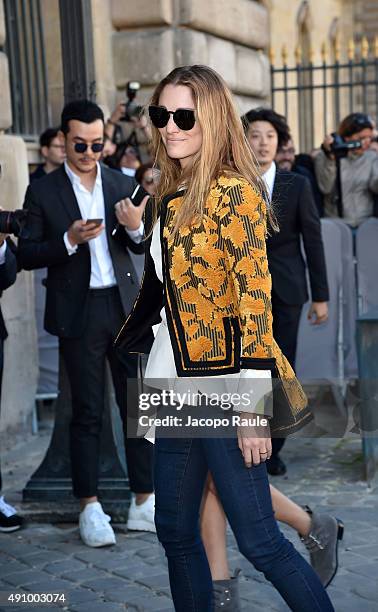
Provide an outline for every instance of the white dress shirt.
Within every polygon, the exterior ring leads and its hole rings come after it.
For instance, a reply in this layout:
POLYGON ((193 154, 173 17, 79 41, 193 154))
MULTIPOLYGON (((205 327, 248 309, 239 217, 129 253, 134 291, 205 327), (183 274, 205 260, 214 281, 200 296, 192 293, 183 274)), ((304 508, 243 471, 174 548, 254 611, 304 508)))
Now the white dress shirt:
POLYGON ((132 168, 125 167, 121 167, 121 172, 125 175, 131 177, 135 177, 136 171, 136 169, 132 168))
MULTIPOLYGON (((70 168, 66 162, 64 162, 65 170, 71 182, 81 214, 83 220, 102 218, 104 226, 106 224, 105 213, 105 207, 102 184, 101 167, 97 162, 97 173, 94 187, 92 192, 88 191, 79 178, 70 168)), ((98 237, 89 241, 91 265, 90 288, 101 288, 113 286, 117 284, 107 238, 106 227, 98 237)), ((143 236, 143 223, 140 228, 134 231, 126 230, 130 237, 136 242, 140 242, 143 236)), ((64 241, 69 255, 74 255, 77 251, 78 245, 72 246, 69 241, 67 231, 64 235, 64 241)))
POLYGON ((3 244, 0 247, 0 265, 3 265, 5 262, 6 253, 7 245, 6 241, 4 240, 3 244))
POLYGON ((263 178, 267 188, 270 200, 271 202, 273 192, 276 174, 276 170, 277 171, 275 162, 273 161, 269 169, 263 174, 263 178))

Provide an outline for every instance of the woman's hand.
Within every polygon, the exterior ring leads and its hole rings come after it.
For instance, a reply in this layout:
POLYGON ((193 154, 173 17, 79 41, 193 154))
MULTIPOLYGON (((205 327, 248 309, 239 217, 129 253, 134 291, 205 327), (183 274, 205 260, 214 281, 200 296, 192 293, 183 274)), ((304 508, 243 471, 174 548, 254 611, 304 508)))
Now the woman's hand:
MULTIPOLYGON (((270 458, 272 451, 272 447, 268 419, 265 419, 267 423, 266 425, 247 425, 249 426, 240 425, 237 430, 238 444, 243 456, 246 467, 250 468, 253 465, 258 465, 270 458)), ((263 416, 252 413, 246 413, 244 412, 240 414, 242 420, 247 419, 251 422, 255 419, 264 419, 263 416)))
POLYGON ((145 196, 142 202, 139 206, 135 206, 128 197, 118 202, 115 206, 115 213, 119 224, 124 226, 127 229, 131 231, 139 229, 142 219, 145 208, 149 198, 149 196, 145 196))

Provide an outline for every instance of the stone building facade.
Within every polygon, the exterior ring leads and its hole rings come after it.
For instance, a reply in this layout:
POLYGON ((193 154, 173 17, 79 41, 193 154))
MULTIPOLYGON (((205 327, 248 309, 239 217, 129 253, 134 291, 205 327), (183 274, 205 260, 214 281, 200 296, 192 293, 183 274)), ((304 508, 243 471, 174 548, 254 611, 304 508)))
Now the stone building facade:
MULTIPOLYGON (((155 84, 176 65, 202 63, 212 66, 222 74, 234 92, 241 113, 254 106, 269 103, 270 91, 269 46, 274 50, 278 63, 282 44, 286 43, 289 54, 293 54, 295 45, 300 42, 305 50, 319 50, 324 38, 331 45, 338 33, 344 42, 354 33, 373 32, 372 18, 378 19, 375 0, 260 0, 110 0, 90 0, 97 100, 108 114, 125 95, 125 86, 128 80, 137 80, 141 82, 140 103, 146 102, 155 84)), ((31 413, 36 386, 38 368, 33 315, 33 276, 23 272, 19 276, 16 286, 7 291, 2 302, 10 333, 7 343, 0 429, 27 423, 31 413)), ((11 134, 13 124, 8 59, 5 52, 6 22, 3 5, 10 0, 0 0, 0 162, 3 169, 1 206, 15 208, 21 206, 28 179, 28 165, 38 161, 37 134, 11 134)), ((29 0, 30 4, 39 9, 43 34, 44 74, 47 95, 46 110, 50 125, 58 124, 63 101, 63 66, 59 11, 59 0, 29 0)), ((14 80, 22 77, 18 74, 11 74, 14 80)))

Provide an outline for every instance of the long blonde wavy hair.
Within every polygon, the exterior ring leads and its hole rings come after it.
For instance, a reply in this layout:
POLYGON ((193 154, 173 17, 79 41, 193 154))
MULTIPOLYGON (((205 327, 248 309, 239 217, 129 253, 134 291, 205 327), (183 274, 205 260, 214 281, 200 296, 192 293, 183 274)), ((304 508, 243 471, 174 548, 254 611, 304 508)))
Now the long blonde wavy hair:
MULTIPOLYGON (((201 218, 206 200, 209 194, 211 183, 221 175, 243 177, 254 186, 256 190, 265 195, 266 189, 243 128, 242 122, 234 104, 231 91, 221 76, 207 65, 193 65, 174 68, 157 86, 150 101, 150 105, 159 105, 159 98, 164 87, 168 85, 182 85, 191 89, 196 111, 196 118, 202 130, 202 147, 195 156, 192 164, 186 174, 182 169, 178 159, 173 159, 168 156, 158 128, 151 125, 154 163, 160 170, 160 179, 157 189, 155 199, 159 206, 164 197, 177 191, 178 187, 185 183, 186 189, 180 209, 177 215, 174 233, 181 227, 190 225, 193 221, 201 218)), ((158 207, 154 209, 154 222, 158 214, 158 207)))

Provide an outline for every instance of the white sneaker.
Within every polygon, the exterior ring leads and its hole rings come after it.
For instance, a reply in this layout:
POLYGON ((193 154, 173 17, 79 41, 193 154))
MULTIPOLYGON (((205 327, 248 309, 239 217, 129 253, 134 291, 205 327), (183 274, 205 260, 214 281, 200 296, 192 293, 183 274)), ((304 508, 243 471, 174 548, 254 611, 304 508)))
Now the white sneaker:
POLYGON ((156 533, 156 529, 154 519, 155 500, 155 496, 152 492, 143 504, 137 505, 135 500, 135 496, 133 496, 129 510, 127 525, 128 530, 146 531, 156 533))
POLYGON ((100 503, 98 502, 93 502, 86 505, 84 509, 79 516, 79 527, 81 539, 87 546, 94 547, 100 547, 115 544, 116 542, 114 532, 110 524, 111 517, 105 514, 100 503))
POLYGON ((23 523, 23 519, 17 512, 15 508, 6 502, 2 495, 0 498, 0 532, 12 532, 19 529, 23 523))

